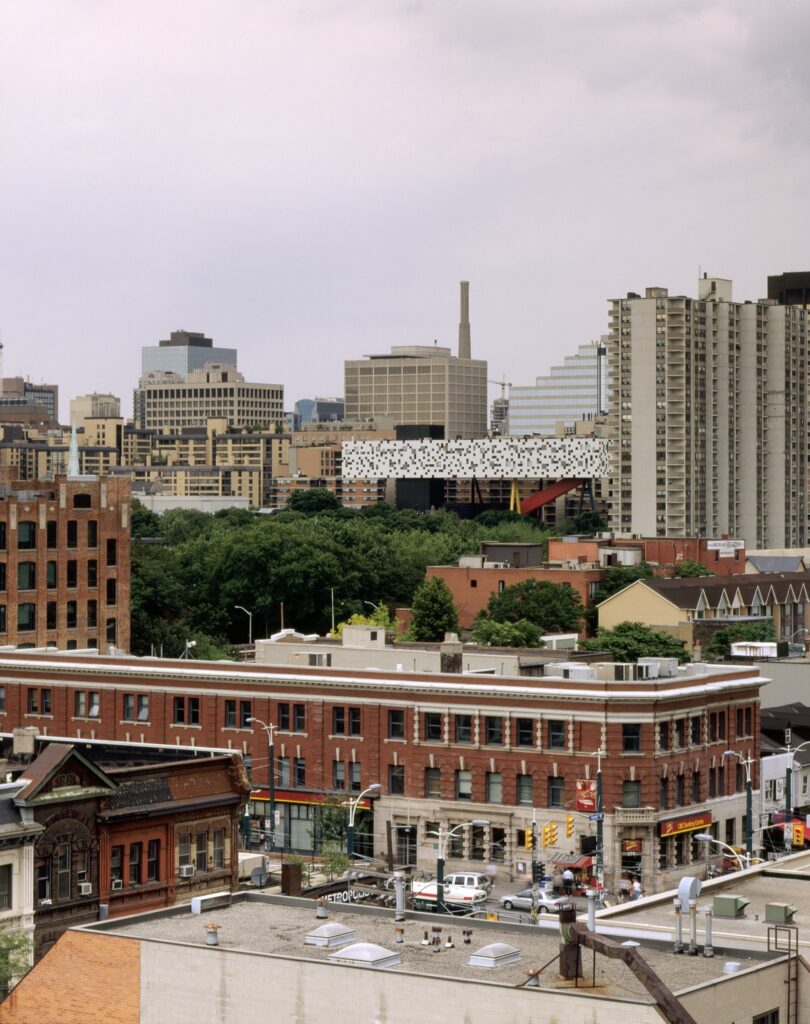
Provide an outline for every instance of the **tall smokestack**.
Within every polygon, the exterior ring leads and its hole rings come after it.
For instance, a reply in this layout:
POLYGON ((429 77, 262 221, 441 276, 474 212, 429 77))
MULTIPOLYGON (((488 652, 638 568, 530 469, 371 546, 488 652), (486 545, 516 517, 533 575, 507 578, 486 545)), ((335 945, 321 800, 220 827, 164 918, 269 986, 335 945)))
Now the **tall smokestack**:
POLYGON ((458 353, 458 358, 471 359, 470 323, 469 318, 469 282, 463 280, 460 284, 460 317, 459 330, 458 353))

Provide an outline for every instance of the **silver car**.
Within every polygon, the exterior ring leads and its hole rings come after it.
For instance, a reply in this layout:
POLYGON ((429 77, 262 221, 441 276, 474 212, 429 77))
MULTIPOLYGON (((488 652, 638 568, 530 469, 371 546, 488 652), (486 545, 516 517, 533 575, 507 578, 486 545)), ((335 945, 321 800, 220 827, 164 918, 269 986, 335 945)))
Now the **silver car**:
MULTIPOLYGON (((499 901, 500 906, 507 910, 515 909, 525 911, 532 911, 532 889, 528 888, 517 893, 501 897, 499 901)), ((570 901, 563 897, 555 897, 540 889, 537 896, 538 913, 558 913, 562 907, 569 905, 570 901)))

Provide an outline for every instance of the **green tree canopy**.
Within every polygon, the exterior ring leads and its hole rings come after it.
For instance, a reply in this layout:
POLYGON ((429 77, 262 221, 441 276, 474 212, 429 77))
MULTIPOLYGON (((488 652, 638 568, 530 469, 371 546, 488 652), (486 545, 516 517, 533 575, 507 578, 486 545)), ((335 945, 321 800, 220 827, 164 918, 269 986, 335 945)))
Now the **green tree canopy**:
POLYGON ((676 564, 674 572, 674 576, 679 578, 694 577, 703 577, 716 575, 702 563, 696 560, 690 559, 686 559, 676 564))
POLYGON ((412 603, 412 621, 407 636, 409 640, 424 642, 441 642, 447 632, 458 632, 459 628, 458 616, 451 591, 440 577, 430 577, 416 590, 412 603))
POLYGON ((769 620, 764 622, 731 624, 714 632, 706 648, 706 654, 709 659, 716 660, 730 656, 732 643, 745 641, 760 642, 772 642, 776 639, 773 622, 769 620))
POLYGON ((479 617, 474 624, 471 635, 472 640, 482 645, 502 647, 542 647, 546 645, 540 638, 540 629, 536 624, 525 619, 521 619, 516 622, 500 622, 484 617, 479 617))
POLYGON ((13 980, 18 980, 30 970, 31 942, 28 936, 20 932, 10 930, 4 926, 0 926, 0 998, 8 991, 13 980))
POLYGON ((531 580, 505 587, 502 592, 490 595, 485 616, 498 622, 516 622, 526 620, 537 625, 541 632, 578 632, 583 614, 583 608, 577 593, 569 584, 557 584, 544 580, 531 580))
POLYGON ((161 517, 145 507, 137 498, 132 498, 131 529, 133 538, 149 537, 154 538, 162 536, 161 517))
POLYGON ((646 561, 633 566, 610 566, 605 569, 602 581, 597 588, 594 597, 594 605, 599 603, 638 579, 650 578, 654 575, 652 569, 646 561))
POLYGON ((311 488, 306 490, 296 490, 290 496, 287 508, 293 511, 309 515, 320 514, 342 510, 341 502, 333 492, 325 488, 311 488))
POLYGON ((392 617, 387 606, 379 604, 371 614, 355 613, 337 624, 335 630, 328 635, 338 638, 342 638, 344 627, 348 625, 361 625, 378 626, 385 630, 395 630, 396 622, 392 617))
POLYGON ((657 631, 639 622, 623 622, 611 629, 600 628, 595 637, 580 641, 579 647, 584 650, 609 652, 614 660, 620 662, 635 662, 641 657, 656 657, 677 658, 681 663, 690 660, 681 643, 670 634, 657 631))

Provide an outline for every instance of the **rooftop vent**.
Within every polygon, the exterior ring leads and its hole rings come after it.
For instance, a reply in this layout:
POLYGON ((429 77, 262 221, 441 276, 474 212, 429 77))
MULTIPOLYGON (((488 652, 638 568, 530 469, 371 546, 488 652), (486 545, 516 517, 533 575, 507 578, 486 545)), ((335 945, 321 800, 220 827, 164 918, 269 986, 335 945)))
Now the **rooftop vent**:
POLYGON ((399 954, 372 943, 359 942, 329 954, 328 959, 333 962, 352 964, 359 966, 375 968, 383 968, 397 966, 402 962, 399 954))
POLYGON ((305 944, 323 947, 335 948, 356 942, 357 938, 356 932, 346 925, 339 922, 330 922, 317 928, 305 936, 305 944))
POLYGON ((520 961, 521 957, 520 950, 506 943, 494 943, 481 948, 470 956, 468 962, 469 966, 479 967, 491 969, 500 967, 520 961))

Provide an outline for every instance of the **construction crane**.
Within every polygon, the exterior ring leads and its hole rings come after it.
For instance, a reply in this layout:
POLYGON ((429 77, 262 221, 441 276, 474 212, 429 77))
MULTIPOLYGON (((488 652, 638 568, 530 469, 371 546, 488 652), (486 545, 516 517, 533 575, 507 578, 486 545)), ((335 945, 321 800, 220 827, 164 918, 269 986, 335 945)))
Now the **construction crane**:
POLYGON ((506 382, 505 378, 505 374, 502 375, 502 380, 495 380, 489 379, 488 382, 497 385, 501 388, 501 401, 505 400, 506 396, 506 388, 510 388, 513 386, 511 382, 506 382))

